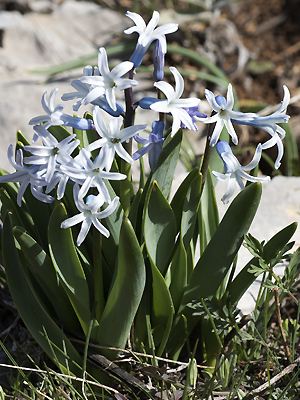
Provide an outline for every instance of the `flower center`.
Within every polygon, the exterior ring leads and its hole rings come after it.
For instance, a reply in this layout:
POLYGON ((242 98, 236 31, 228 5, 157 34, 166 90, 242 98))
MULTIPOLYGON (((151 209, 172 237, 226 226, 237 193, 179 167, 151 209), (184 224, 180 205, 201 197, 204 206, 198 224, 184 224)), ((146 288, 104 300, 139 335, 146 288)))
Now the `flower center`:
POLYGON ((120 143, 121 139, 119 138, 113 138, 109 141, 111 141, 111 143, 115 144, 120 143))

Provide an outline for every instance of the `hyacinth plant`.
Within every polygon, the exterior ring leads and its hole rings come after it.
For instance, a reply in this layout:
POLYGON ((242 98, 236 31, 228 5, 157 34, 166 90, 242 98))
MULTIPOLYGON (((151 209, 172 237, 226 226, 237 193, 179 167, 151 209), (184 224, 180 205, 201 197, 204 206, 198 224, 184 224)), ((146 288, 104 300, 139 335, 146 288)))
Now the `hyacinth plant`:
MULTIPOLYGON (((71 82, 73 90, 62 95, 62 101, 73 101, 73 110, 78 112, 87 107, 83 116, 66 114, 55 90, 43 93, 42 102, 44 114, 30 120, 33 132, 30 142, 18 131, 16 147, 9 146, 8 157, 16 172, 1 175, 2 260, 11 294, 22 319, 35 339, 54 362, 64 371, 81 375, 83 370, 105 382, 105 370, 100 375, 95 353, 113 360, 128 346, 133 350, 184 361, 192 355, 207 366, 214 365, 224 342, 224 335, 217 332, 208 307, 213 307, 221 316, 228 303, 235 306, 256 277, 248 270, 260 262, 256 256, 234 277, 237 254, 254 217, 261 197, 261 183, 268 181, 270 177, 256 175, 263 150, 275 146, 279 149, 274 167, 279 168, 283 155, 284 130, 280 124, 288 122, 289 91, 285 86, 283 100, 274 113, 263 117, 254 113, 244 113, 235 110, 233 88, 229 83, 226 98, 205 90, 205 97, 211 109, 211 116, 201 113, 200 98, 184 98, 184 79, 174 66, 169 69, 174 79, 173 85, 164 81, 164 61, 167 50, 166 36, 179 28, 173 23, 158 27, 159 13, 155 11, 148 25, 137 13, 127 12, 127 16, 136 24, 126 30, 126 34, 138 33, 137 45, 130 59, 110 68, 105 48, 99 49, 98 66, 86 66, 81 77, 71 82), (170 196, 184 130, 190 130, 195 135, 202 124, 206 124, 207 145, 199 167, 190 171, 175 193, 170 196), (269 136, 267 141, 258 145, 251 161, 246 165, 241 165, 230 146, 238 146, 239 140, 235 125, 249 125, 266 131, 269 136), (153 56, 154 97, 138 97, 133 90, 138 86, 138 69, 151 45, 154 49, 153 56), (219 222, 213 184, 219 180, 227 184, 222 201, 231 203, 223 219, 219 222), (140 108, 151 111, 155 118, 151 125, 134 125, 134 115, 140 108), (216 170, 210 154, 216 151, 224 170, 216 170), (132 167, 139 171, 139 183, 132 180, 132 167), (145 155, 149 159, 150 173, 145 173, 144 164, 145 155)), ((295 230, 294 223, 270 239, 263 247, 266 263, 274 260, 290 240, 295 230)))

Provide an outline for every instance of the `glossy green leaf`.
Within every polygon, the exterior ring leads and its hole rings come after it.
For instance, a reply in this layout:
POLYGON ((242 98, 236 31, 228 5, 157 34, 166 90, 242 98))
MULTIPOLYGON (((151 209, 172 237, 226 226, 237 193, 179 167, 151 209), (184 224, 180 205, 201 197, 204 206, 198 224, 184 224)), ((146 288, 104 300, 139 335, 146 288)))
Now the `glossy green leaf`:
POLYGON ((151 319, 151 324, 153 337, 155 345, 158 349, 156 353, 159 357, 163 353, 171 330, 173 320, 174 312, 174 308, 172 300, 171 295, 167 286, 164 278, 157 267, 150 261, 151 266, 152 278, 152 296, 151 319))
POLYGON ((11 294, 22 319, 33 337, 52 360, 57 363, 64 372, 70 371, 76 374, 80 374, 81 370, 80 366, 81 362, 81 357, 68 339, 63 333, 63 330, 56 325, 43 306, 32 284, 26 269, 21 263, 15 244, 10 217, 8 216, 4 221, 3 244, 3 256, 6 273, 7 281, 11 294))
POLYGON ((186 251, 181 238, 179 238, 175 253, 174 254, 170 268, 170 284, 169 289, 172 299, 174 305, 175 311, 177 311, 181 302, 185 287, 187 284, 187 256, 186 251))
POLYGON ((62 203, 57 203, 50 218, 48 233, 50 254, 54 266, 70 301, 79 320, 84 332, 87 333, 91 318, 89 292, 87 281, 74 244, 72 235, 71 228, 63 229, 60 227, 62 222, 69 217, 68 216, 65 208, 62 203))
MULTIPOLYGON (((249 272, 249 269, 253 266, 259 266, 259 260, 254 257, 247 264, 239 273, 234 279, 229 286, 227 295, 228 295, 232 303, 238 302, 242 296, 254 281, 256 278, 254 274, 249 272)), ((264 257, 266 261, 272 260, 284 246, 288 243, 295 232, 297 227, 297 223, 292 223, 273 236, 264 246, 264 257)))
POLYGON ((248 231, 255 215, 261 198, 261 184, 251 184, 242 191, 239 194, 233 201, 228 209, 210 242, 198 262, 191 277, 189 286, 186 291, 184 302, 188 302, 196 298, 207 297, 214 295, 229 269, 243 241, 244 236, 248 231))
POLYGON ((148 193, 145 206, 143 221, 143 229, 146 246, 149 255, 152 261, 158 268, 163 275, 165 275, 175 246, 176 226, 175 218, 172 210, 168 202, 163 195, 155 181, 148 193))
POLYGON ((184 246, 188 246, 190 242, 194 235, 195 227, 197 221, 198 215, 198 211, 200 203, 202 175, 198 172, 192 181, 185 197, 182 210, 181 227, 180 232, 183 242, 184 246))
POLYGON ((200 249, 201 255, 216 231, 219 224, 219 220, 218 209, 216 201, 213 182, 210 170, 208 170, 207 175, 202 194, 199 212, 199 225, 200 245, 200 249))
POLYGON ((186 196, 192 181, 194 180, 198 173, 198 168, 195 168, 188 174, 179 187, 176 192, 172 199, 171 203, 171 207, 174 213, 176 219, 178 232, 180 230, 182 214, 183 206, 186 196))
POLYGON ((49 132, 59 141, 60 141, 70 136, 72 134, 63 126, 55 125, 57 126, 52 126, 48 128, 49 132))
POLYGON ((165 143, 156 168, 153 173, 149 176, 148 181, 148 186, 150 186, 150 183, 156 181, 162 193, 167 200, 170 194, 171 188, 172 183, 174 178, 174 173, 177 163, 179 157, 180 147, 182 139, 182 132, 180 131, 175 134, 175 137, 166 139, 165 143))
MULTIPOLYGON (((8 193, 4 188, 0 188, 0 192, 1 212, 4 217, 6 212, 10 211, 13 215, 11 217, 15 225, 23 226, 31 233, 36 233, 32 219, 26 208, 26 207, 23 203, 23 207, 19 207, 16 202, 16 198, 14 194, 10 195, 8 193)), ((4 184, 6 188, 9 188, 8 185, 4 184)))
POLYGON ((20 227, 16 227, 13 232, 16 239, 20 246, 22 253, 27 260, 27 264, 34 278, 51 303, 61 324, 71 333, 77 331, 79 327, 78 321, 73 309, 65 292, 58 280, 55 269, 50 258, 35 240, 22 229, 20 227))
MULTIPOLYGON (((146 276, 143 256, 140 247, 133 229, 128 219, 124 218, 120 234, 120 239, 118 253, 118 261, 114 278, 98 329, 97 342, 102 346, 124 348, 130 333, 130 330, 144 291, 146 276)), ((108 350, 103 352, 106 356, 112 353, 108 350)), ((116 356, 115 352, 111 355, 116 356)))
MULTIPOLYGON (((187 328, 189 333, 197 322, 197 318, 192 318, 193 310, 187 305, 193 301, 212 296, 214 296, 225 277, 243 241, 244 236, 248 231, 257 210, 261 196, 261 185, 256 183, 248 186, 234 199, 223 218, 218 228, 197 264, 190 277, 189 283, 185 291, 179 313, 185 315, 188 324, 187 328)), ((181 333, 177 330, 177 325, 180 317, 179 315, 172 331, 172 336, 168 344, 168 349, 172 354, 177 353, 182 345, 182 341, 179 337, 181 333)))

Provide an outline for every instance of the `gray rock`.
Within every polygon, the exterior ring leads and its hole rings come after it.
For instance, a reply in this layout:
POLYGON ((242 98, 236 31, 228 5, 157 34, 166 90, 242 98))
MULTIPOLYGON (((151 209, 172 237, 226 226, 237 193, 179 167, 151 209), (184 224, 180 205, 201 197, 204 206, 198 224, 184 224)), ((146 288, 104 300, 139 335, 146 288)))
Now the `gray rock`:
MULTIPOLYGON (((52 14, 29 13, 24 16, 17 12, 0 12, 0 29, 4 29, 3 42, 3 47, 0 47, 0 132, 1 136, 0 157, 1 168, 9 168, 6 153, 9 143, 15 142, 15 134, 18 129, 23 130, 26 134, 31 135, 31 129, 28 125, 29 118, 41 114, 42 110, 40 102, 43 92, 47 89, 58 86, 60 95, 71 89, 69 83, 72 78, 73 72, 65 75, 69 77, 50 84, 45 84, 45 76, 31 73, 31 70, 66 62, 97 51, 97 47, 108 44, 114 34, 121 34, 126 25, 126 18, 115 12, 102 8, 96 4, 87 2, 66 1, 60 5, 56 6, 52 14)), ((66 111, 71 112, 71 105, 69 101, 66 105, 66 111)))

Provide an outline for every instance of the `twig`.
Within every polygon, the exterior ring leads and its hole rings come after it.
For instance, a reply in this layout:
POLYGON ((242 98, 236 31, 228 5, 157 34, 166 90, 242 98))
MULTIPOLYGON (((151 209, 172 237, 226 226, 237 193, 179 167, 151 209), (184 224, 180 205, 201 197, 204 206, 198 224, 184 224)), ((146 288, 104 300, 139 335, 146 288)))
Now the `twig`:
POLYGON ((121 368, 116 364, 112 362, 105 357, 101 355, 97 354, 98 355, 91 355, 89 358, 95 362, 99 365, 105 370, 131 385, 134 386, 140 390, 147 391, 148 389, 146 385, 141 381, 127 372, 121 368))
POLYGON ((294 362, 285 368, 271 379, 271 380, 263 384, 257 388, 248 393, 244 399, 244 400, 253 399, 253 395, 261 394, 276 383, 277 382, 287 375, 293 372, 296 367, 299 367, 300 361, 300 357, 298 357, 294 362))

